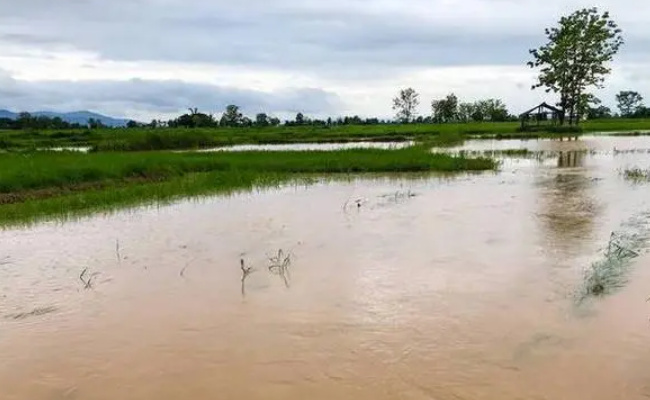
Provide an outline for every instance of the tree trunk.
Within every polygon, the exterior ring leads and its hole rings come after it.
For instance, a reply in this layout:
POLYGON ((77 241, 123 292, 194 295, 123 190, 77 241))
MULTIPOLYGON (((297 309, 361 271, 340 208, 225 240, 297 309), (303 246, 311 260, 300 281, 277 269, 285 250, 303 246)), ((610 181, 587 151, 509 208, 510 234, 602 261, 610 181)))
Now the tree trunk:
POLYGON ((560 126, 563 126, 564 124, 566 112, 564 108, 563 107, 558 115, 559 122, 560 126))

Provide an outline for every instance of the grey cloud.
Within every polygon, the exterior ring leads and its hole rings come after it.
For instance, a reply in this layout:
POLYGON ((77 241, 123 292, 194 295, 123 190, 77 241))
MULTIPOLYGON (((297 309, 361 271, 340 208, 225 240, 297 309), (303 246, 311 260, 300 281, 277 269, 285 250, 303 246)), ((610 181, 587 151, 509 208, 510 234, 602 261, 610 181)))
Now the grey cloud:
MULTIPOLYGON (((206 0, 187 3, 181 0, 67 0, 54 4, 49 0, 23 0, 0 4, 0 21, 6 20, 11 23, 0 25, 0 36, 6 42, 42 46, 56 43, 98 53, 104 59, 138 61, 138 60, 204 62, 241 66, 262 66, 268 68, 307 70, 329 75, 356 76, 378 74, 383 70, 424 66, 472 65, 502 65, 523 64, 528 58, 528 49, 541 43, 543 29, 555 16, 538 16, 536 24, 525 24, 538 9, 533 1, 525 0, 518 3, 501 0, 468 0, 458 7, 458 18, 439 17, 419 18, 390 9, 398 2, 353 0, 308 1, 302 0, 240 0, 236 2, 210 1, 206 0), (475 16, 467 10, 481 5, 510 12, 498 18, 475 16)), ((644 55, 648 37, 633 28, 626 51, 627 57, 636 59, 644 55)), ((425 3, 421 0, 399 0, 405 11, 411 6, 428 4, 432 10, 442 4, 434 0, 425 3)))
POLYGON ((264 92, 202 84, 196 84, 177 81, 156 81, 136 79, 125 81, 45 81, 31 82, 15 80, 0 72, 0 107, 15 110, 41 110, 64 111, 87 109, 117 116, 129 117, 138 112, 153 112, 159 114, 168 114, 186 110, 189 107, 196 107, 205 112, 220 112, 229 104, 237 104, 247 113, 265 112, 278 115, 287 115, 299 112, 318 114, 324 112, 335 112, 341 108, 341 102, 337 95, 320 89, 298 88, 272 92, 264 92))

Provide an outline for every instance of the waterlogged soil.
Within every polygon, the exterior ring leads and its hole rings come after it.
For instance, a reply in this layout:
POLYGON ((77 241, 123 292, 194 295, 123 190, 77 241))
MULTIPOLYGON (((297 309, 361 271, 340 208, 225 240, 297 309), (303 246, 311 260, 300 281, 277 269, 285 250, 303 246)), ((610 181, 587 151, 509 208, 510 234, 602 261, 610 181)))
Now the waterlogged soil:
POLYGON ((555 159, 511 159, 499 171, 443 178, 359 179, 282 188, 192 201, 0 232, 0 399, 95 399, 453 399, 643 399, 650 396, 650 303, 650 256, 645 251, 630 265, 628 283, 613 294, 577 304, 574 295, 581 288, 584 270, 601 258, 611 234, 631 219, 642 225, 650 207, 650 186, 626 182, 617 171, 628 166, 650 168, 650 157, 637 153, 613 154, 613 143, 592 139, 597 152, 571 151, 592 145, 592 140, 536 143, 563 152, 555 159), (269 267, 281 248, 283 269, 269 267), (240 258, 250 270, 243 283, 240 258))

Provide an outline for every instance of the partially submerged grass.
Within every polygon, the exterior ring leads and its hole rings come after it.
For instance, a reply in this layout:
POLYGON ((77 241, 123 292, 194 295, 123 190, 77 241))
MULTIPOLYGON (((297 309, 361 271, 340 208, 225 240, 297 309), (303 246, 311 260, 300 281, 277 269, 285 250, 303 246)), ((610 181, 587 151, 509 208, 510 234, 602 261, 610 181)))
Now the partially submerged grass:
POLYGON ((532 153, 532 151, 528 149, 524 148, 525 149, 508 149, 493 151, 491 152, 493 153, 505 156, 527 156, 532 153))
POLYGON ((516 159, 528 159, 540 161, 558 158, 569 154, 578 155, 595 155, 599 153, 597 150, 593 150, 587 149, 566 151, 544 150, 516 149, 501 149, 497 150, 471 150, 447 151, 446 154, 453 154, 465 157, 481 157, 493 159, 501 159, 505 158, 516 159))
POLYGON ((246 288, 245 283, 248 276, 254 272, 255 272, 255 269, 251 266, 246 266, 244 259, 242 259, 244 258, 240 259, 240 268, 242 272, 241 281, 241 291, 242 297, 246 297, 246 288))
POLYGON ((357 149, 337 151, 204 153, 169 153, 165 152, 80 154, 76 153, 38 153, 19 155, 14 154, 0 155, 0 223, 5 225, 41 219, 50 215, 67 216, 128 206, 166 203, 180 198, 215 193, 231 193, 236 191, 276 185, 296 179, 303 180, 326 174, 389 173, 411 173, 477 171, 494 169, 497 165, 492 159, 459 157, 442 154, 432 154, 424 147, 417 146, 406 149, 394 150, 357 149))
POLYGON ((205 173, 193 173, 161 182, 137 184, 115 184, 93 189, 71 192, 46 198, 33 198, 17 203, 0 205, 0 226, 26 225, 54 217, 58 220, 72 219, 96 213, 109 213, 119 209, 141 206, 157 206, 169 204, 183 198, 198 198, 205 195, 218 194, 228 195, 241 191, 249 191, 259 187, 268 187, 280 184, 290 179, 288 175, 242 172, 229 173, 217 171, 205 173))
POLYGON ((537 154, 538 155, 544 152, 542 151, 535 151, 523 148, 525 149, 513 149, 491 150, 479 150, 461 151, 459 154, 469 157, 476 157, 480 156, 485 157, 500 157, 523 158, 536 158, 537 154))
POLYGON ((92 275, 88 276, 88 268, 85 268, 82 272, 79 277, 80 281, 84 284, 84 289, 86 290, 91 289, 93 288, 92 283, 93 276, 92 275))
POLYGON ((283 250, 279 248, 277 255, 273 257, 269 257, 270 264, 268 268, 269 272, 270 272, 279 276, 282 278, 285 285, 288 289, 290 286, 290 280, 291 278, 289 268, 291 264, 291 253, 285 254, 283 250))
POLYGON ((421 139, 421 143, 423 146, 431 148, 436 147, 444 148, 445 147, 450 147, 459 146, 463 144, 466 139, 466 135, 461 133, 455 132, 444 132, 434 136, 432 136, 421 139))
POLYGON ((625 179, 630 181, 637 182, 650 182, 650 169, 642 169, 637 167, 635 168, 625 169, 622 173, 625 179))
POLYGON ((635 258, 639 257, 642 251, 646 250, 650 237, 650 229, 648 225, 649 214, 642 214, 625 222, 620 232, 612 232, 607 246, 604 252, 603 258, 593 263, 585 272, 583 284, 578 294, 577 302, 581 302, 590 297, 607 295, 612 293, 626 284, 629 270, 635 258))
POLYGON ((648 148, 641 148, 629 149, 621 150, 614 148, 613 150, 613 154, 614 156, 631 154, 650 154, 650 149, 648 148))
MULTIPOLYGON (((287 174, 300 173, 350 173, 381 172, 456 171, 493 169, 495 165, 491 159, 458 157, 442 154, 430 154, 425 147, 417 146, 398 150, 358 149, 336 151, 274 152, 264 152, 258 151, 214 154, 204 153, 173 153, 163 152, 86 154, 68 153, 50 153, 10 154, 0 155, 0 194, 5 194, 4 203, 16 202, 11 200, 22 193, 43 189, 61 191, 79 186, 109 184, 132 181, 143 182, 162 181, 192 173, 205 172, 247 172, 287 174)), ((38 197, 51 197, 46 193, 40 193, 38 197)))
POLYGON ((52 313, 58 311, 58 308, 53 306, 48 306, 46 307, 39 307, 29 312, 25 312, 13 314, 6 315, 5 317, 6 319, 21 320, 32 317, 41 316, 52 313))
POLYGON ((639 254, 635 251, 627 248, 621 243, 621 238, 617 237, 615 233, 612 233, 604 259, 594 262, 585 274, 584 296, 588 296, 592 295, 597 296, 609 293, 613 290, 621 287, 627 282, 626 277, 626 271, 631 259, 638 257, 639 254))

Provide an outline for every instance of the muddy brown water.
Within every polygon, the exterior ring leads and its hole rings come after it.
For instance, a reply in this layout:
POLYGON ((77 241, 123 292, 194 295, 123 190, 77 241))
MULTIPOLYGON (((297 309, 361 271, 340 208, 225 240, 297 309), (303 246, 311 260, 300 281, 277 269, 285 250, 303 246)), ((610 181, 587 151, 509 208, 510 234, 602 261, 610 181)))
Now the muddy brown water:
MULTIPOLYGON (((619 177, 617 169, 629 166, 650 167, 650 154, 612 154, 612 147, 630 143, 625 138, 615 143, 589 139, 576 142, 536 143, 563 152, 587 147, 599 150, 562 160, 509 160, 499 173, 413 179, 357 179, 267 190, 181 202, 158 208, 144 208, 64 222, 51 222, 0 232, 0 399, 135 399, 641 399, 650 397, 650 303, 650 256, 643 255, 634 261, 627 285, 615 294, 577 306, 572 295, 581 283, 583 270, 600 257, 612 231, 629 218, 650 210, 650 185, 633 185, 619 177), (281 248, 292 254, 288 284, 268 271, 268 259, 281 248), (240 257, 256 270, 247 277, 242 297, 240 257), (79 275, 91 280, 91 288, 85 289, 79 275)), ((635 147, 650 148, 648 140, 635 142, 635 147)))

